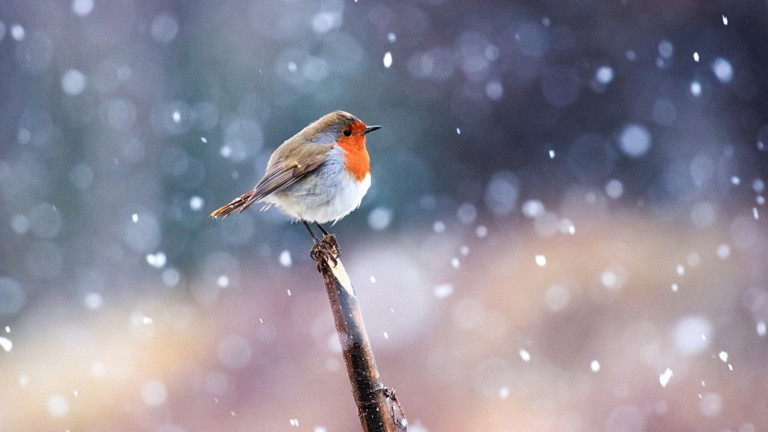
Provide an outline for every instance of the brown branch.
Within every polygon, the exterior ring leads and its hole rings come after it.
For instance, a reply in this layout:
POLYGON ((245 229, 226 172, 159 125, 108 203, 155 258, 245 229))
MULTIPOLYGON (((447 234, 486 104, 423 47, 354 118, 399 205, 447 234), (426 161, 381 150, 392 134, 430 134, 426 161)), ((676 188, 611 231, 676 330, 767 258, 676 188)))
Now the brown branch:
POLYGON ((407 420, 394 392, 382 384, 373 353, 366 331, 357 299, 349 278, 338 256, 338 245, 333 235, 327 235, 311 249, 311 257, 318 262, 318 269, 322 274, 329 298, 337 331, 343 352, 345 362, 359 416, 364 432, 407 432, 407 420))

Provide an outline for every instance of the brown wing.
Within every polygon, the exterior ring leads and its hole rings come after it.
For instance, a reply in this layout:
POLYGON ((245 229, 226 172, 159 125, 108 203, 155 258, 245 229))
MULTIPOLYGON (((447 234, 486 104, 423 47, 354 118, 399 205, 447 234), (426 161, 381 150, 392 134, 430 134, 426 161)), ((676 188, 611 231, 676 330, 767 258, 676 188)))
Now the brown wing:
POLYGON ((269 162, 265 175, 257 184, 252 191, 248 192, 210 214, 215 218, 223 218, 237 210, 241 212, 270 194, 284 189, 292 185, 324 163, 332 146, 315 144, 293 140, 288 140, 276 150, 269 162), (286 154, 291 156, 284 158, 275 155, 286 154))

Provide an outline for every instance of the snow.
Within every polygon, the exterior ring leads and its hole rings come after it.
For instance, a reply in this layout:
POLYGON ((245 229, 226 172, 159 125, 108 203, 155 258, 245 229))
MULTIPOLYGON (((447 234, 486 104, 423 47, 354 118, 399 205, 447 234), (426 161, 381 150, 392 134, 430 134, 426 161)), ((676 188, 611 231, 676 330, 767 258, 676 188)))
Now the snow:
POLYGON ((0 346, 5 352, 9 352, 11 351, 13 347, 13 343, 9 338, 2 336, 0 336, 0 346))
POLYGON ((72 3, 72 10, 75 15, 80 16, 86 16, 90 14, 94 6, 93 0, 74 0, 72 3))
POLYGON ((390 68, 392 65, 393 60, 392 55, 390 51, 387 51, 384 56, 382 60, 385 68, 390 68))
POLYGON ((164 252, 159 252, 152 254, 153 253, 146 254, 145 258, 147 263, 151 266, 158 269, 163 268, 166 264, 167 260, 166 256, 164 252))
POLYGON ((604 85, 610 83, 614 78, 614 72, 613 68, 607 65, 603 65, 598 68, 595 73, 595 78, 597 82, 604 85))
POLYGON ((673 371, 671 369, 667 368, 659 377, 659 381, 662 387, 666 387, 667 385, 670 381, 673 375, 673 371))
POLYGON ((547 262, 546 256, 542 255, 536 255, 535 258, 535 263, 540 267, 542 267, 546 266, 547 262))
POLYGON ((21 41, 25 39, 26 35, 26 32, 23 26, 17 23, 16 24, 12 24, 10 28, 10 33, 12 38, 17 41, 21 41))
POLYGON ((695 80, 690 83, 690 92, 692 95, 696 97, 701 96, 702 91, 702 87, 700 82, 695 80))
POLYGON ((293 261, 292 260, 291 254, 289 250, 284 250, 280 253, 279 258, 279 263, 284 267, 288 267, 292 266, 293 261))
POLYGON ((590 364, 590 368, 592 372, 596 372, 600 371, 601 367, 601 366, 598 360, 592 360, 590 364))
POLYGON ((526 350, 521 348, 518 352, 519 355, 524 362, 530 362, 531 358, 531 354, 526 350))
POLYGON ((644 156, 650 150, 651 144, 651 136, 649 131, 646 127, 639 124, 631 123, 624 126, 619 137, 619 146, 623 153, 631 157, 636 158, 644 156))
POLYGON ((452 295, 454 290, 453 285, 449 284, 441 284, 434 287, 433 292, 434 296, 439 299, 443 299, 448 297, 452 295))

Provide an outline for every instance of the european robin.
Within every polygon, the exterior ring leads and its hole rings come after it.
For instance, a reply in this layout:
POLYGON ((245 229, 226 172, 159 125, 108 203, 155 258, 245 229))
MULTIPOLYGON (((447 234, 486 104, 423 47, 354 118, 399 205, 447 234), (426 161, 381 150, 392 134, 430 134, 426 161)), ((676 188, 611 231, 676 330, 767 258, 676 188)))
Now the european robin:
POLYGON ((320 241, 314 234, 309 223, 315 223, 324 235, 329 234, 320 224, 328 222, 336 222, 354 210, 358 208, 371 183, 370 157, 366 149, 366 135, 382 127, 378 125, 369 126, 348 112, 336 111, 325 115, 282 143, 272 154, 268 162, 265 174, 253 189, 211 213, 212 218, 223 218, 236 211, 242 212, 254 203, 261 202, 265 204, 262 210, 276 206, 292 219, 302 221, 316 242, 320 241))

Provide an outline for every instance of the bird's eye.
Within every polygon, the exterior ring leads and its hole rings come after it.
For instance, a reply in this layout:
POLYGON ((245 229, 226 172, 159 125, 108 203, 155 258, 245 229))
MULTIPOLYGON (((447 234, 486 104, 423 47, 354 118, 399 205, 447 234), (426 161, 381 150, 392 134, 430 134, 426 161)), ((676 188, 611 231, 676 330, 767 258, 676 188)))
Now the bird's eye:
POLYGON ((343 135, 347 137, 351 136, 352 132, 351 129, 346 129, 344 130, 343 131, 343 135))

